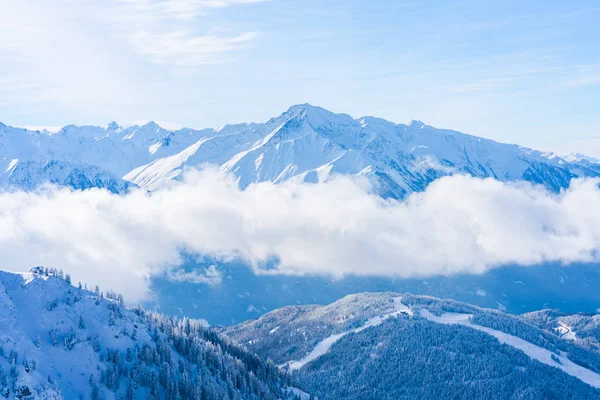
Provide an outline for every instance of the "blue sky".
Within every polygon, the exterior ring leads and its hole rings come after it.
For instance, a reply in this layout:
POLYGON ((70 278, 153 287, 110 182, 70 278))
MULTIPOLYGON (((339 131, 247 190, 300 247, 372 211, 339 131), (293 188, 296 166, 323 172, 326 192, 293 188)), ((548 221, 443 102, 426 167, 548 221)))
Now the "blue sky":
POLYGON ((600 136, 600 5, 597 1, 473 1, 203 0, 29 0, 25 2, 0 1, 0 122, 21 126, 59 126, 71 123, 104 125, 113 119, 124 125, 154 120, 168 127, 185 126, 199 128, 244 121, 263 121, 284 111, 292 104, 307 102, 356 117, 374 115, 398 122, 420 119, 429 124, 504 141, 539 147, 560 147, 563 142, 584 143, 586 138, 600 136))

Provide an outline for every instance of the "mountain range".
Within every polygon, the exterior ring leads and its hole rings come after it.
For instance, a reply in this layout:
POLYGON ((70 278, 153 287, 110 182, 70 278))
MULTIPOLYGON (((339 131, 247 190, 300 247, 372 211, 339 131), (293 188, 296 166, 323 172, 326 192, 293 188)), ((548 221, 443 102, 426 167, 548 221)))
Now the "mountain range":
POLYGON ((572 178, 584 176, 600 176, 600 165, 585 157, 562 158, 552 153, 538 151, 516 145, 500 143, 450 130, 437 129, 417 120, 406 124, 398 124, 374 117, 353 118, 345 114, 336 114, 319 107, 304 104, 293 106, 281 115, 266 122, 225 125, 216 129, 191 129, 167 130, 152 122, 139 126, 122 127, 113 122, 104 127, 68 125, 56 132, 26 130, 0 124, 0 187, 30 190, 48 182, 80 189, 96 187, 122 194, 134 186, 153 191, 179 179, 187 167, 201 168, 209 163, 236 177, 242 189, 255 182, 268 181, 278 183, 287 181, 322 182, 337 174, 367 176, 372 183, 374 191, 384 197, 401 198, 412 192, 421 191, 436 178, 456 173, 469 174, 476 177, 491 177, 503 181, 523 180, 544 185, 553 192, 567 187, 572 178))

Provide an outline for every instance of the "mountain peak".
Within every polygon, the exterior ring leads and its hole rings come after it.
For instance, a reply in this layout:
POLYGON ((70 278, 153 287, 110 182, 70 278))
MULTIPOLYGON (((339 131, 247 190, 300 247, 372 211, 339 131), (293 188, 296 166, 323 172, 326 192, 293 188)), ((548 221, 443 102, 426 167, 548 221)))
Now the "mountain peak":
POLYGON ((121 128, 115 121, 113 121, 109 123, 106 128, 107 131, 115 131, 121 128))
POLYGON ((306 103, 292 106, 282 115, 288 118, 292 118, 296 117, 306 121, 315 128, 322 126, 332 121, 335 121, 343 123, 350 123, 355 122, 353 118, 346 114, 336 114, 324 108, 306 103))
POLYGON ((318 106, 314 106, 308 103, 300 104, 291 106, 284 114, 299 115, 305 114, 304 115, 327 114, 334 114, 329 111, 323 108, 318 106))
POLYGON ((142 128, 146 128, 151 129, 155 128, 158 129, 163 129, 154 121, 150 121, 140 127, 142 128))
POLYGON ((316 109, 323 109, 322 107, 311 105, 313 104, 307 103, 301 103, 290 106, 287 112, 293 112, 301 110, 316 109))
POLYGON ((421 129, 427 125, 423 122, 419 120, 411 120, 408 125, 408 126, 412 128, 421 129))

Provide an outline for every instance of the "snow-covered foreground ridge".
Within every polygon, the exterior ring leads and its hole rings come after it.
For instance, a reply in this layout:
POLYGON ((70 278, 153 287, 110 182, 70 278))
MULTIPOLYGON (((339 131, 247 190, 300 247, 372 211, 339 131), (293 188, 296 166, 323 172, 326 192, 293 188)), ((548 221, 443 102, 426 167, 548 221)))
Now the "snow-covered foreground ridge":
POLYGON ((0 124, 0 187, 15 187, 30 190, 47 181, 76 188, 102 187, 114 192, 123 192, 133 185, 155 190, 180 177, 185 168, 214 164, 223 171, 234 175, 243 189, 253 182, 269 181, 279 183, 287 181, 322 182, 337 174, 367 176, 372 182, 376 192, 385 197, 403 197, 408 193, 422 190, 436 178, 458 172, 479 177, 492 177, 502 181, 524 180, 543 184, 554 192, 567 186, 573 177, 600 176, 600 166, 584 158, 566 160, 552 154, 512 145, 503 144, 449 130, 437 129, 418 121, 400 125, 375 117, 353 118, 344 114, 335 114, 321 108, 306 104, 293 106, 286 112, 264 123, 250 123, 224 126, 217 129, 194 129, 166 130, 152 122, 142 126, 122 127, 113 122, 106 127, 68 125, 55 133, 44 131, 29 131, 0 124))
POLYGON ((571 340, 565 340, 527 323, 520 317, 450 301, 445 301, 423 296, 367 293, 349 296, 328 306, 287 307, 267 314, 255 321, 251 321, 224 330, 234 339, 260 353, 264 351, 284 368, 293 371, 317 371, 320 365, 329 365, 326 361, 316 362, 330 353, 341 340, 352 341, 351 334, 360 334, 364 337, 373 337, 373 349, 361 347, 357 351, 375 352, 379 346, 376 340, 384 340, 379 332, 382 325, 393 320, 402 319, 417 321, 427 321, 443 325, 457 325, 484 333, 496 339, 503 344, 523 353, 532 360, 557 369, 595 388, 600 388, 600 355, 593 351, 584 350, 571 340), (287 344, 278 352, 264 350, 273 347, 274 343, 287 344), (289 346, 290 355, 285 353, 289 346), (245 338, 251 338, 247 343, 245 338))
POLYGON ((258 358, 233 345, 213 331, 192 320, 178 320, 146 312, 140 309, 128 309, 123 306, 121 297, 111 292, 104 294, 97 290, 93 292, 72 286, 68 278, 39 269, 36 273, 16 274, 0 271, 0 395, 10 399, 206 399, 226 399, 231 398, 254 399, 290 399, 301 393, 289 385, 289 377, 279 373, 277 367, 258 358))

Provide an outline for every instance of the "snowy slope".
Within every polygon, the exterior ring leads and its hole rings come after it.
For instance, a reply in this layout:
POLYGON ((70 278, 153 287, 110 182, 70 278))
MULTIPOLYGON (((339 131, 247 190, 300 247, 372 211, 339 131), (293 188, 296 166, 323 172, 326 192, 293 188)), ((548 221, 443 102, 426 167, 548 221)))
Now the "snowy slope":
POLYGON ((596 388, 600 388, 600 374, 595 371, 574 363, 568 358, 568 354, 561 352, 557 354, 549 350, 531 343, 519 337, 491 328, 478 325, 471 322, 472 315, 460 313, 443 313, 439 316, 433 315, 427 310, 421 310, 421 315, 428 320, 436 323, 445 324, 459 324, 477 330, 484 332, 496 338, 500 342, 520 350, 532 359, 540 362, 560 369, 564 372, 596 388))
POLYGON ((282 364, 282 367, 287 368, 292 371, 299 369, 308 363, 327 353, 333 344, 346 335, 352 333, 358 333, 368 328, 378 326, 388 319, 396 317, 401 313, 412 316, 413 312, 401 302, 402 298, 400 296, 393 299, 394 301, 394 311, 380 315, 375 316, 370 318, 359 327, 354 329, 331 335, 317 343, 313 349, 305 356, 300 360, 296 361, 292 361, 282 364))
POLYGON ((541 328, 554 333, 567 340, 573 341, 581 346, 594 351, 600 354, 600 314, 594 313, 583 313, 571 314, 549 309, 525 314, 522 317, 529 322, 541 328))
POLYGON ((14 188, 18 188, 29 191, 35 189, 44 183, 48 183, 63 186, 67 186, 79 190, 94 188, 98 188, 105 189, 114 193, 121 193, 125 192, 134 185, 107 171, 92 165, 88 165, 83 163, 73 164, 69 162, 56 160, 42 161, 19 161, 13 160, 13 165, 9 165, 8 173, 3 175, 4 181, 1 183, 3 187, 14 188))
POLYGON ((230 344, 208 328, 189 320, 176 320, 138 310, 126 309, 122 304, 120 296, 110 293, 104 296, 98 291, 93 292, 71 286, 66 278, 36 273, 16 274, 0 271, 0 394, 7 398, 44 399, 110 399, 121 398, 152 399, 234 398, 253 399, 261 398, 278 399, 293 397, 287 383, 287 377, 278 373, 276 368, 230 344))
POLYGON ((76 169, 77 182, 124 190, 115 180, 120 178, 152 191, 179 177, 185 167, 202 167, 207 164, 217 165, 223 171, 234 174, 243 188, 254 182, 269 181, 278 183, 290 180, 320 182, 335 174, 366 175, 371 179, 377 192, 384 196, 401 197, 411 192, 423 190, 430 182, 438 177, 454 173, 465 173, 480 177, 493 177, 502 181, 525 180, 543 184, 555 191, 567 186, 574 176, 600 176, 600 166, 581 158, 566 160, 551 153, 537 151, 514 145, 503 144, 453 131, 437 129, 416 120, 408 124, 397 124, 374 117, 353 118, 344 114, 334 114, 324 109, 306 104, 294 106, 280 116, 263 123, 228 125, 215 129, 194 130, 186 128, 172 131, 164 129, 152 122, 143 126, 121 127, 114 122, 105 127, 81 126, 66 126, 57 133, 29 131, 0 124, 0 187, 14 186, 29 189, 47 181, 74 186, 65 169, 76 169), (68 166, 57 172, 39 170, 48 163, 68 166))
POLYGON ((551 332, 545 332, 520 317, 452 301, 446 301, 424 296, 400 295, 392 293, 364 293, 347 297, 327 306, 302 306, 286 307, 266 314, 258 319, 224 329, 225 333, 241 344, 258 353, 271 358, 283 368, 294 371, 295 376, 317 395, 325 395, 318 387, 329 387, 326 382, 338 381, 340 388, 328 394, 328 398, 360 398, 359 394, 370 394, 385 398, 482 398, 562 398, 567 395, 572 398, 596 398, 600 393, 590 387, 600 388, 600 353, 578 345, 551 332))

